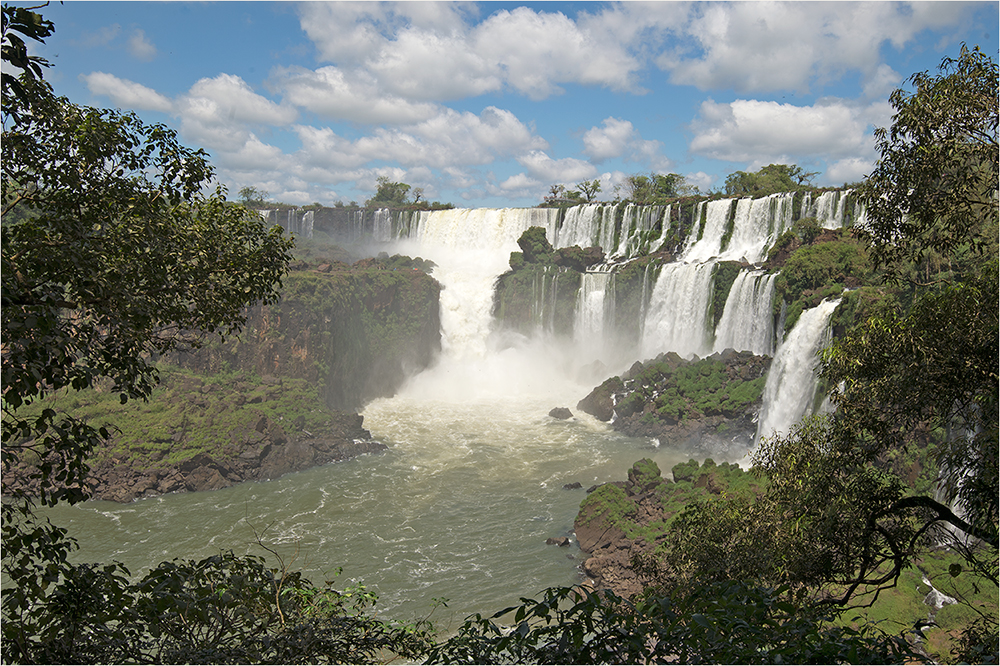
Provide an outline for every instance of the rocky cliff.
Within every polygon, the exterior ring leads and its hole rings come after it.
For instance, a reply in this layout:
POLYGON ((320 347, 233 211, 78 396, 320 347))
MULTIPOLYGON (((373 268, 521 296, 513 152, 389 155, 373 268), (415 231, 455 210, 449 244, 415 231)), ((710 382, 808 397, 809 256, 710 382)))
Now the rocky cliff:
POLYGON ((440 348, 439 284, 425 272, 425 262, 399 256, 383 256, 349 265, 333 260, 316 263, 296 262, 283 282, 282 299, 277 305, 252 307, 245 330, 239 338, 217 342, 195 352, 174 354, 167 360, 208 375, 225 370, 240 370, 260 375, 304 379, 319 386, 320 397, 330 409, 356 410, 373 398, 392 394, 407 376, 428 366, 440 348))
MULTIPOLYGON (((281 302, 251 309, 241 337, 213 341, 198 350, 174 353, 159 360, 161 382, 148 401, 121 403, 117 394, 102 385, 91 391, 59 393, 48 405, 110 429, 112 437, 91 455, 88 483, 93 498, 123 502, 163 493, 217 489, 245 481, 272 479, 291 472, 386 449, 363 428, 362 417, 352 412, 370 399, 392 394, 409 374, 428 366, 440 347, 439 286, 424 270, 431 268, 420 259, 382 256, 350 265, 334 260, 296 261, 283 283, 281 302)), ((4 488, 34 488, 30 466, 24 465, 4 477, 4 488)))

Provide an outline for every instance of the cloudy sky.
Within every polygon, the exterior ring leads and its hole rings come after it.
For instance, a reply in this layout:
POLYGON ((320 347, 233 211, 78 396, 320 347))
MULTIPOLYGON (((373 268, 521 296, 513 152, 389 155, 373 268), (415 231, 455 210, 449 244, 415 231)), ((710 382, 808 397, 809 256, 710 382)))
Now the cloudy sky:
POLYGON ((46 75, 58 93, 80 104, 133 110, 146 120, 175 127, 186 146, 206 148, 231 194, 248 185, 268 192, 272 200, 293 204, 363 201, 372 195, 379 175, 423 189, 425 198, 467 207, 529 206, 541 201, 552 185, 600 179, 607 200, 626 174, 676 172, 702 191, 721 188, 728 174, 773 163, 795 164, 817 173, 816 185, 840 185, 863 178, 875 160, 873 129, 890 123, 889 93, 916 71, 936 70, 944 56, 956 57, 963 42, 997 58, 998 2, 816 2, 490 3, 86 2, 73 0, 41 10, 56 26, 56 33, 36 53, 55 63, 46 75))

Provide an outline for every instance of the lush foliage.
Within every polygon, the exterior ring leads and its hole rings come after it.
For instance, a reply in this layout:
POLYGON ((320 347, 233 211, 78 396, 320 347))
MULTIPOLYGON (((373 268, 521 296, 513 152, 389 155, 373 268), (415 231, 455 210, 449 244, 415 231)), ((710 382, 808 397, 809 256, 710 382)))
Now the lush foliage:
MULTIPOLYGON (((133 115, 78 106, 56 96, 41 78, 40 61, 26 57, 24 38, 42 40, 53 27, 32 11, 3 7, 3 62, 23 71, 15 78, 5 70, 3 80, 2 200, 3 472, 27 458, 36 464, 41 499, 49 504, 85 499, 89 455, 110 433, 83 420, 73 404, 64 414, 41 402, 56 393, 100 387, 117 395, 121 404, 150 397, 159 377, 152 360, 164 352, 199 345, 207 334, 234 335, 245 325, 247 305, 276 302, 292 244, 249 209, 226 201, 223 190, 210 191, 213 175, 206 153, 181 146, 167 127, 146 125, 133 115)), ((2 656, 6 663, 100 663, 373 661, 385 650, 415 658, 427 644, 422 629, 382 622, 366 612, 374 599, 361 590, 335 591, 328 586, 316 587, 292 573, 267 569, 261 560, 224 554, 199 562, 164 562, 136 583, 122 565, 81 565, 68 563, 75 544, 61 528, 36 518, 30 498, 16 494, 3 502, 3 593, 2 656)))
POLYGON ((805 187, 818 174, 806 172, 796 165, 773 164, 760 168, 756 173, 737 171, 727 177, 725 183, 725 194, 733 196, 750 196, 757 197, 784 192, 789 192, 805 187))
POLYGON ((914 91, 896 90, 889 98, 895 110, 892 127, 876 130, 877 149, 882 156, 859 191, 867 210, 867 223, 859 230, 871 245, 875 261, 889 270, 892 278, 906 265, 903 260, 951 262, 966 252, 987 252, 995 246, 997 234, 998 130, 998 64, 977 48, 970 50, 964 46, 958 59, 945 58, 938 75, 927 72, 913 74, 908 81, 914 91))
POLYGON ((85 458, 102 434, 74 417, 49 410, 30 420, 18 416, 19 408, 65 387, 84 389, 106 379, 122 400, 147 397, 156 382, 156 370, 150 358, 182 345, 197 345, 204 332, 236 333, 245 322, 244 306, 255 301, 274 302, 289 254, 290 242, 281 237, 280 229, 265 230, 258 215, 225 201, 224 192, 202 193, 213 173, 204 153, 179 146, 173 133, 162 126, 147 126, 134 116, 80 107, 52 95, 45 83, 21 78, 27 98, 4 97, 3 170, 3 411, 4 465, 29 451, 40 459, 43 499, 80 499, 76 485, 86 471, 85 458))
POLYGON ((456 636, 430 650, 429 663, 512 664, 754 663, 892 663, 914 655, 904 642, 871 628, 860 630, 830 624, 831 612, 787 597, 786 590, 757 587, 731 582, 706 585, 673 595, 650 594, 638 599, 624 599, 608 591, 591 592, 580 588, 551 588, 539 600, 523 598, 520 606, 505 609, 487 618, 479 614, 467 620, 456 636))
MULTIPOLYGON (((3 654, 5 663, 218 663, 372 663, 397 656, 414 659, 424 653, 430 642, 426 623, 407 625, 381 621, 367 613, 377 598, 360 586, 337 591, 328 583, 319 587, 291 571, 267 568, 262 558, 222 553, 200 561, 178 560, 161 563, 135 582, 124 565, 59 565, 45 594, 34 603, 18 605, 22 612, 5 619, 3 654)), ((23 589, 5 591, 5 596, 26 596, 23 589)))
MULTIPOLYGON (((624 392, 615 407, 619 417, 626 417, 645 408, 647 402, 655 403, 656 417, 669 422, 678 422, 685 419, 716 415, 735 416, 760 399, 766 377, 762 374, 756 377, 741 377, 719 360, 712 358, 686 362, 673 355, 660 361, 644 364, 642 370, 625 380, 624 392)), ((748 358, 753 355, 745 351, 738 357, 748 358)))

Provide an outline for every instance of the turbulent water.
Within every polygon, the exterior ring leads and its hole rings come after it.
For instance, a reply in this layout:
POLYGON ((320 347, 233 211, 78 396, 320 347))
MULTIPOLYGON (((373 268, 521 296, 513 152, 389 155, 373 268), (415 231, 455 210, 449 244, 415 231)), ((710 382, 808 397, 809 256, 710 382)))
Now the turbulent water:
MULTIPOLYGON (((224 549, 265 555, 255 543, 255 529, 293 567, 321 582, 343 567, 338 585, 361 581, 380 594, 379 607, 386 616, 409 620, 429 612, 434 598, 449 598, 449 609, 434 616, 446 626, 473 612, 497 610, 548 586, 576 583, 579 550, 546 545, 547 537, 569 535, 584 491, 563 489, 566 483, 594 484, 623 478, 634 461, 649 456, 666 472, 689 457, 685 451, 661 449, 653 441, 619 436, 609 426, 581 413, 565 422, 547 416, 552 407, 574 407, 594 386, 634 361, 665 351, 704 355, 720 344, 770 354, 775 346, 770 322, 772 277, 748 270, 739 276, 714 337, 705 325, 713 264, 720 259, 757 261, 790 220, 790 195, 754 200, 705 203, 703 239, 689 243, 680 262, 664 267, 646 289, 636 349, 610 349, 604 340, 614 277, 609 266, 585 276, 573 340, 553 341, 541 333, 531 338, 496 330, 491 314, 493 281, 503 271, 521 233, 529 226, 543 226, 555 246, 600 244, 617 261, 662 245, 667 230, 650 242, 652 228, 670 215, 670 207, 628 208, 619 216, 609 207, 581 206, 568 212, 560 227, 554 209, 455 210, 424 213, 402 234, 387 215, 376 219, 373 237, 395 243, 387 249, 435 261, 434 277, 441 283, 442 354, 435 366, 416 376, 393 397, 374 401, 364 409, 365 426, 390 448, 386 452, 286 476, 271 482, 246 484, 218 491, 165 496, 123 505, 99 502, 52 510, 53 519, 80 539, 82 561, 119 560, 137 574, 152 563, 176 557, 203 557, 224 549), (726 252, 714 234, 733 204, 738 222, 726 252)), ((809 380, 812 370, 794 375, 802 353, 810 364, 830 310, 803 313, 802 339, 790 336, 778 351, 784 373, 809 380)), ((835 214, 838 208, 821 198, 804 204, 835 214)), ((312 219, 293 222, 311 233, 312 219)))

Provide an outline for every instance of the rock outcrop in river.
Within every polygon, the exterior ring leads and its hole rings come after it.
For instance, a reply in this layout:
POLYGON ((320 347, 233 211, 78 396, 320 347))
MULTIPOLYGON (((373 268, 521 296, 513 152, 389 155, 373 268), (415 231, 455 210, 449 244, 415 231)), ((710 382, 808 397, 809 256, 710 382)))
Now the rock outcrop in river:
POLYGON ((611 421, 612 428, 630 436, 656 438, 663 444, 725 459, 739 459, 751 448, 756 430, 756 420, 771 358, 750 353, 727 350, 704 359, 685 360, 673 353, 662 354, 654 359, 635 363, 624 375, 609 378, 578 403, 577 408, 603 421, 611 421))

